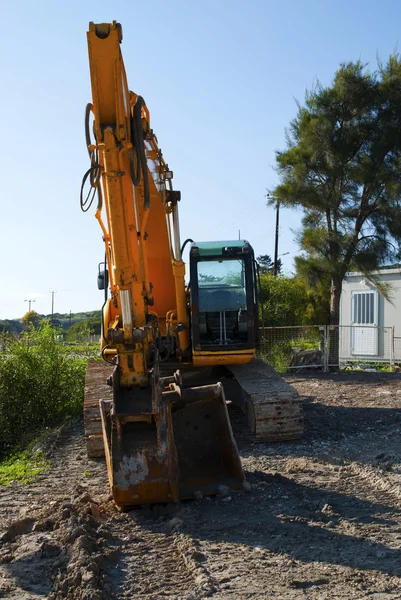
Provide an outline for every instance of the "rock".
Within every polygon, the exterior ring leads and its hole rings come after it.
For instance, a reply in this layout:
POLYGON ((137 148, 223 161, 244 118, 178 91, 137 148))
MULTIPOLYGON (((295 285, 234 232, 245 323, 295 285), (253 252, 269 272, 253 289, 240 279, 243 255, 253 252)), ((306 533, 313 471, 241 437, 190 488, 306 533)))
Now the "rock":
POLYGON ((224 497, 222 501, 227 503, 228 502, 232 501, 232 497, 231 496, 228 496, 224 497))
POLYGON ((229 489, 228 487, 224 485, 220 485, 219 487, 218 485, 218 494, 222 497, 224 497, 228 495, 229 493, 229 489))
POLYGON ((81 495, 85 492, 87 492, 86 488, 85 488, 81 485, 77 484, 74 491, 74 497, 77 497, 81 495))
POLYGON ((71 562, 67 564, 66 569, 67 574, 69 574, 73 572, 76 568, 76 563, 72 562, 71 562))
POLYGON ((192 551, 191 557, 194 561, 199 562, 204 562, 206 559, 205 555, 202 553, 196 550, 193 553, 192 551))
POLYGON ((92 501, 90 503, 90 511, 94 519, 98 522, 99 522, 102 520, 98 505, 92 501))
MULTIPOLYGON (((0 562, 4 564, 6 564, 12 561, 13 559, 13 555, 10 551, 10 553, 3 554, 0 558, 0 562)), ((2 591, 1 585, 0 588, 0 595, 2 591)), ((1 598, 1 594, 0 596, 1 598)))
POLYGON ((175 517, 168 522, 168 526, 171 532, 175 532, 180 530, 180 529, 184 523, 185 522, 181 519, 177 517, 175 517))
POLYGON ((44 541, 41 545, 41 549, 42 557, 53 557, 57 556, 61 553, 62 549, 61 547, 54 543, 48 542, 49 541, 44 541))
POLYGON ((76 544, 76 549, 81 549, 85 551, 89 554, 90 554, 96 549, 96 545, 94 541, 88 538, 88 537, 81 536, 77 539, 76 544))
POLYGON ((208 585, 209 583, 209 581, 207 577, 204 573, 202 573, 196 577, 195 580, 195 584, 201 587, 204 585, 208 585))
POLYGON ((194 492, 194 499, 199 501, 200 500, 203 498, 203 492, 200 490, 198 490, 194 492))
POLYGON ((14 522, 0 537, 0 542, 4 543, 5 542, 9 542, 14 541, 17 536, 22 535, 31 531, 32 531, 35 521, 34 519, 30 518, 23 518, 25 519, 20 519, 14 522))
POLYGON ((55 523, 52 519, 47 519, 43 521, 36 522, 32 530, 36 532, 38 532, 51 531, 55 529, 55 523))
POLYGON ((71 512, 69 508, 66 508, 62 510, 62 519, 65 520, 69 519, 71 515, 71 512))
POLYGON ((244 491, 246 492, 250 492, 252 490, 252 486, 248 481, 244 481, 242 486, 244 491))
POLYGON ((84 492, 79 498, 79 502, 83 504, 90 503, 91 501, 91 497, 89 493, 88 492, 84 492))
POLYGON ((74 541, 79 537, 88 535, 84 527, 80 526, 78 526, 71 532, 70 539, 72 543, 74 541))

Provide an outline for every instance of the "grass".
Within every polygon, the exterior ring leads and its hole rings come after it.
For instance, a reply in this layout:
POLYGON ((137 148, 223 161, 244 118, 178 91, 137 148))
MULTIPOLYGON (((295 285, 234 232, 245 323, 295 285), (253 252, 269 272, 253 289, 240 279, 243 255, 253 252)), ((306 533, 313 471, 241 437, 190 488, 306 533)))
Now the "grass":
POLYGON ((371 362, 364 360, 358 361, 347 361, 347 363, 341 366, 342 371, 355 372, 364 372, 366 367, 373 369, 379 372, 394 372, 394 367, 400 367, 400 363, 394 363, 392 366, 388 363, 382 362, 378 363, 373 361, 371 362))
POLYGON ((46 458, 45 453, 41 450, 34 450, 34 445, 32 442, 27 448, 15 452, 11 455, 0 462, 0 486, 7 486, 14 482, 26 484, 34 480, 34 478, 50 466, 50 460, 46 458))

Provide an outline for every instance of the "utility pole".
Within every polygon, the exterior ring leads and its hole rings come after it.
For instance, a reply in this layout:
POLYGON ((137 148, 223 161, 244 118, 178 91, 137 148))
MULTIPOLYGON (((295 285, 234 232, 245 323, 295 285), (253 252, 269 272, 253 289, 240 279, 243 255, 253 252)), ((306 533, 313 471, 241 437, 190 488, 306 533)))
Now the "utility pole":
POLYGON ((29 304, 29 313, 31 310, 31 303, 37 301, 34 299, 25 299, 24 302, 28 302, 29 304))
MULTIPOLYGON (((277 277, 278 269, 278 251, 279 229, 279 217, 280 201, 276 196, 276 214, 275 237, 275 241, 274 258, 273 275, 277 277)), ((267 192, 266 196, 269 200, 275 198, 275 196, 267 192)))
POLYGON ((274 264, 273 275, 277 277, 278 267, 278 250, 279 228, 279 212, 280 204, 278 199, 277 198, 276 205, 276 216, 275 237, 275 243, 274 260, 274 264))
MULTIPOLYGON (((274 260, 273 275, 277 277, 278 269, 278 251, 279 229, 279 216, 280 202, 278 198, 276 198, 276 214, 275 237, 274 260)), ((269 200, 275 198, 272 194, 268 193, 267 192, 266 196, 269 200)))
POLYGON ((53 324, 54 307, 54 296, 57 291, 52 291, 48 292, 51 293, 52 297, 52 301, 51 318, 51 324, 53 324))

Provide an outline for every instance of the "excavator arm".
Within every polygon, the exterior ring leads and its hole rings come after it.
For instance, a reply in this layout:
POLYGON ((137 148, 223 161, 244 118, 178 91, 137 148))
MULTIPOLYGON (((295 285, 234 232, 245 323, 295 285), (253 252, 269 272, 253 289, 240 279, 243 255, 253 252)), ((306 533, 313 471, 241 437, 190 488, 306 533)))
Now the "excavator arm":
POLYGON ((93 113, 95 143, 88 146, 94 171, 98 170, 99 189, 102 189, 102 200, 99 204, 96 216, 102 228, 109 271, 111 297, 104 321, 105 338, 108 344, 118 349, 122 386, 129 386, 133 383, 143 383, 150 359, 150 348, 155 328, 160 330, 162 336, 166 334, 166 320, 172 322, 172 315, 181 325, 177 338, 180 353, 185 354, 189 344, 185 289, 185 268, 179 253, 179 236, 177 202, 180 194, 172 190, 171 179, 172 175, 157 144, 157 139, 150 127, 150 115, 143 98, 129 90, 120 48, 122 37, 121 26, 114 22, 110 24, 90 24, 88 35, 89 58, 93 101, 86 114, 93 113), (136 353, 128 347, 136 343, 136 353))

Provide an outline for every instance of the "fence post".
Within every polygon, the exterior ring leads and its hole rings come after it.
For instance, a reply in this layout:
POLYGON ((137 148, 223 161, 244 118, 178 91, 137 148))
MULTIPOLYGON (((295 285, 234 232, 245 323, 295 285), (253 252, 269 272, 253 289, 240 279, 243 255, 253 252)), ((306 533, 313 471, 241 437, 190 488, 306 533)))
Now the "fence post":
POLYGON ((325 326, 319 326, 319 330, 323 332, 323 370, 324 372, 328 372, 328 365, 329 347, 329 343, 328 326, 324 325, 325 326))
POLYGON ((395 326, 392 326, 390 329, 391 333, 390 346, 390 372, 392 372, 394 368, 394 340, 395 326))

